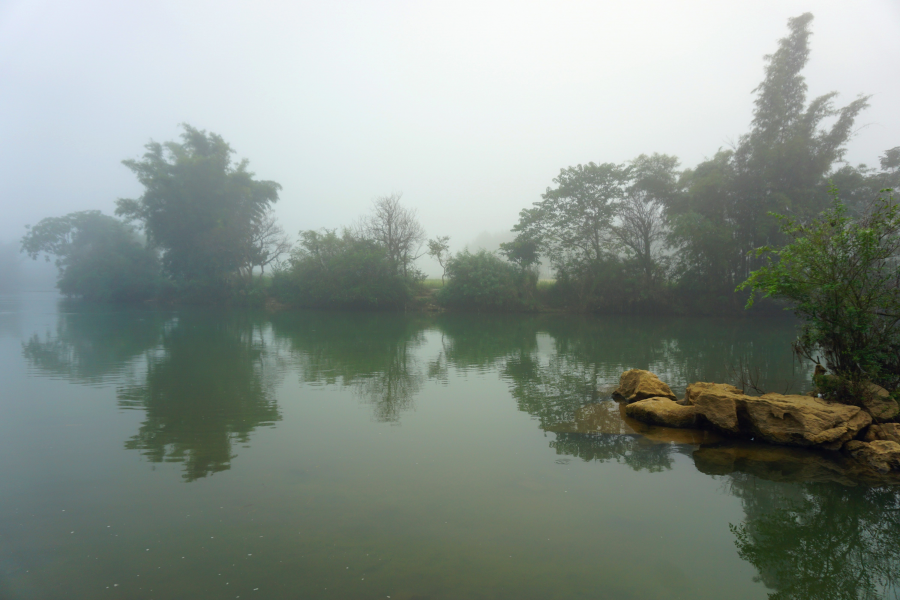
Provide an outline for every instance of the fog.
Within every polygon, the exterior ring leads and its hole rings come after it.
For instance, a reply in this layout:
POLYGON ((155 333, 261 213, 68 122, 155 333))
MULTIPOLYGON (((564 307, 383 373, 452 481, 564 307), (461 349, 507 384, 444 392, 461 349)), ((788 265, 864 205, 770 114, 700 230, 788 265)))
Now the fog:
POLYGON ((676 155, 689 168, 748 131, 753 107, 752 91, 763 77, 764 58, 787 33, 787 18, 812 11, 811 61, 805 71, 810 98, 836 89, 840 107, 861 94, 871 94, 871 107, 862 114, 845 159, 874 166, 883 150, 900 145, 900 4, 893 0, 850 3, 834 1, 680 2, 349 2, 124 2, 12 0, 0 4, 0 131, 3 141, 0 151, 0 242, 16 242, 28 223, 78 210, 99 209, 111 215, 116 198, 140 196, 142 188, 120 161, 141 156, 145 142, 176 139, 182 122, 221 134, 260 177, 283 185, 276 212, 287 231, 347 225, 368 210, 374 197, 402 190, 405 204, 416 209, 428 236, 449 235, 453 252, 480 239, 495 242, 516 223, 519 211, 538 199, 561 168, 585 162, 622 162, 652 151, 676 155))

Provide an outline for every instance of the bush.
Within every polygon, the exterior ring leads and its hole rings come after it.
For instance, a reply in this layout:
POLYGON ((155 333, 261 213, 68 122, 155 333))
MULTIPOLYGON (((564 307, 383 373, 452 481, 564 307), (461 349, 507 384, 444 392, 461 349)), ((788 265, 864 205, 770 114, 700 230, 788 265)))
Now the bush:
POLYGON ((852 383, 853 389, 861 389, 862 382, 870 380, 891 389, 900 384, 900 208, 890 197, 878 199, 863 218, 856 220, 850 218, 845 207, 838 199, 836 190, 832 189, 836 205, 806 226, 788 217, 781 217, 781 231, 793 240, 781 249, 761 248, 757 253, 767 258, 767 265, 751 274, 739 289, 749 288, 756 294, 789 300, 796 315, 804 321, 794 349, 798 354, 816 361, 822 357, 829 370, 852 383))
POLYGON ((447 284, 437 294, 438 302, 450 308, 482 310, 526 310, 532 308, 537 279, 537 274, 529 270, 518 269, 492 253, 482 250, 474 254, 466 250, 448 260, 446 270, 448 278, 447 284))
POLYGON ((273 277, 271 291, 273 297, 278 301, 292 306, 330 308, 403 308, 412 301, 415 278, 400 275, 390 261, 384 248, 372 240, 359 239, 346 230, 340 237, 335 231, 308 231, 301 233, 300 247, 292 254, 288 268, 277 271, 273 277))

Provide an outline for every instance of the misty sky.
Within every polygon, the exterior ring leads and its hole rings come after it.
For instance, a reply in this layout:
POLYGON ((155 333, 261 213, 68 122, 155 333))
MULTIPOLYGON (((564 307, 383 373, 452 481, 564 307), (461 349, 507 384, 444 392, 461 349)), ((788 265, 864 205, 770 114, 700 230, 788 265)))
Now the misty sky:
POLYGON ((176 139, 181 122, 221 134, 262 179, 273 179, 284 186, 276 211, 288 231, 346 225, 369 209, 373 197, 402 190, 405 204, 416 209, 429 236, 450 235, 453 251, 485 232, 509 230, 522 209, 537 200, 561 168, 585 162, 623 162, 645 152, 676 154, 684 167, 693 166, 749 129, 754 87, 763 79, 763 55, 774 51, 790 17, 813 11, 810 65, 805 72, 811 97, 836 89, 840 106, 862 93, 873 96, 849 145, 848 162, 876 165, 881 152, 900 143, 900 1, 795 1, 467 2, 363 2, 91 1, 0 0, 0 206, 0 241, 16 240, 40 218, 95 208, 112 214, 116 197, 137 197, 142 189, 120 160, 141 156, 145 142, 176 139))

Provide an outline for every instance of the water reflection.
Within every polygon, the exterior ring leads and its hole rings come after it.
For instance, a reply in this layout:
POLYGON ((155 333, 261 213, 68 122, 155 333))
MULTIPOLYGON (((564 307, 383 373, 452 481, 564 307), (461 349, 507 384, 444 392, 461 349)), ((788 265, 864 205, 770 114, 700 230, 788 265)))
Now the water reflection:
POLYGON ((0 294, 0 338, 7 336, 15 338, 20 336, 21 320, 21 301, 19 296, 8 294, 0 294))
POLYGON ((137 384, 121 387, 118 392, 120 407, 144 409, 146 417, 137 434, 126 442, 125 448, 139 451, 152 462, 184 462, 184 480, 191 481, 230 468, 235 444, 247 443, 251 432, 259 427, 271 425, 281 419, 273 389, 280 376, 278 357, 264 335, 263 324, 247 316, 188 314, 179 318, 178 326, 167 330, 162 337, 162 353, 149 357, 145 379, 137 384))
POLYGON ((596 433, 592 434, 574 433, 557 433, 555 441, 550 442, 550 447, 556 450, 557 454, 574 456, 586 461, 608 462, 612 461, 624 464, 636 471, 645 470, 649 472, 658 472, 672 468, 673 456, 678 453, 689 454, 690 449, 681 445, 654 442, 639 435, 624 435, 596 433))
POLYGON ((291 362, 303 383, 334 385, 350 389, 365 402, 372 405, 375 420, 380 422, 399 423, 401 415, 414 407, 414 400, 427 377, 416 351, 423 343, 427 320, 396 314, 305 312, 277 314, 272 320, 275 336, 289 345, 291 362))
POLYGON ((880 487, 850 487, 837 484, 771 482, 741 472, 729 476, 728 489, 741 499, 746 516, 742 524, 731 526, 739 556, 757 568, 758 578, 772 591, 768 597, 773 600, 886 599, 900 597, 900 494, 896 488, 880 487))
POLYGON ((124 443, 127 449, 139 451, 152 462, 184 462, 183 478, 189 482, 229 468, 236 444, 246 443, 253 429, 272 424, 280 418, 273 387, 280 376, 280 359, 266 335, 266 322, 244 314, 181 313, 177 316, 151 311, 112 311, 62 303, 55 331, 33 335, 22 343, 22 353, 32 367, 43 374, 82 384, 114 384, 120 408, 145 410, 146 416, 137 433, 124 443))
POLYGON ((75 383, 98 384, 120 380, 135 360, 159 345, 163 331, 175 323, 169 315, 148 311, 121 310, 109 311, 87 308, 77 304, 61 302, 55 332, 35 333, 22 343, 23 354, 33 368, 46 375, 64 378, 75 383))

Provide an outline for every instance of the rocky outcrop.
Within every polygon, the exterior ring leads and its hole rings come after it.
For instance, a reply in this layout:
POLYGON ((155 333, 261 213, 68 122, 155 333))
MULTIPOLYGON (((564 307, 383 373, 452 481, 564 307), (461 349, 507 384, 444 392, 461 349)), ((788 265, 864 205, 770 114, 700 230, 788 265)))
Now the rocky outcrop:
POLYGON ((695 389, 693 383, 691 387, 693 393, 689 392, 686 396, 697 409, 704 420, 723 432, 738 436, 741 432, 738 416, 738 408, 741 402, 748 397, 744 395, 736 387, 725 384, 703 384, 695 389))
POLYGON ((900 423, 888 423, 884 424, 872 424, 866 429, 861 439, 866 442, 870 442, 882 440, 892 441, 900 444, 900 423))
POLYGON ((900 471, 900 443, 886 440, 880 440, 869 442, 854 440, 847 443, 843 448, 844 452, 856 460, 881 473, 888 473, 892 471, 900 471))
POLYGON ((679 404, 668 398, 654 397, 628 404, 625 408, 626 415, 642 422, 655 425, 678 428, 696 428, 698 415, 696 406, 686 406, 679 404))
POLYGON ((694 399, 703 391, 713 389, 742 395, 743 391, 736 387, 727 384, 723 384, 706 382, 695 382, 687 386, 685 396, 681 403, 685 405, 692 405, 694 399))
POLYGON ((828 402, 822 399, 799 395, 768 394, 758 397, 744 395, 731 386, 720 384, 705 384, 701 387, 695 387, 686 395, 703 419, 719 430, 732 435, 745 435, 775 444, 805 447, 816 446, 836 450, 871 423, 869 415, 858 407, 828 402))
POLYGON ((900 405, 892 398, 887 390, 875 384, 869 383, 866 389, 866 393, 862 396, 861 401, 862 407, 872 416, 873 420, 880 423, 894 419, 900 414, 900 405))
POLYGON ((668 385, 663 382, 654 374, 646 370, 632 369, 621 374, 619 387, 613 393, 613 398, 631 403, 655 397, 667 398, 675 402, 676 397, 672 392, 668 385))
POLYGON ((745 430, 770 443, 799 446, 817 446, 827 449, 836 450, 857 436, 859 432, 871 423, 871 417, 858 407, 828 402, 821 399, 800 395, 766 394, 760 397, 747 397, 743 404, 747 419, 745 430))
MULTIPOLYGON (((651 402, 645 401, 637 408, 626 407, 626 414, 638 420, 653 424, 680 427, 708 425, 728 435, 746 437, 775 444, 803 447, 819 447, 832 450, 838 450, 871 423, 871 416, 859 407, 830 402, 819 398, 800 395, 767 394, 759 397, 745 395, 737 388, 731 385, 701 382, 689 385, 682 405, 664 402, 658 397, 651 402)), ((635 396, 640 382, 659 379, 630 371, 623 374, 620 389, 635 396)))
MULTIPOLYGON (((892 397, 882 389, 869 395, 869 402, 865 408, 808 395, 765 394, 759 397, 746 395, 739 388, 726 384, 698 382, 688 386, 683 400, 676 402, 669 387, 648 371, 632 370, 622 374, 619 387, 612 395, 630 403, 623 406, 625 417, 632 423, 641 423, 650 430, 665 431, 704 429, 749 441, 817 450, 843 450, 845 456, 839 459, 822 459, 821 455, 788 455, 798 472, 816 472, 822 480, 845 480, 852 473, 855 480, 887 478, 900 482, 900 423, 873 423, 873 413, 879 420, 892 415, 892 397), (844 461, 839 467, 833 460, 844 461)), ((770 478, 788 476, 776 473, 785 454, 757 453, 732 448, 727 451, 711 450, 694 457, 709 471, 737 468, 739 464, 747 464, 750 470, 772 471, 770 478)))

